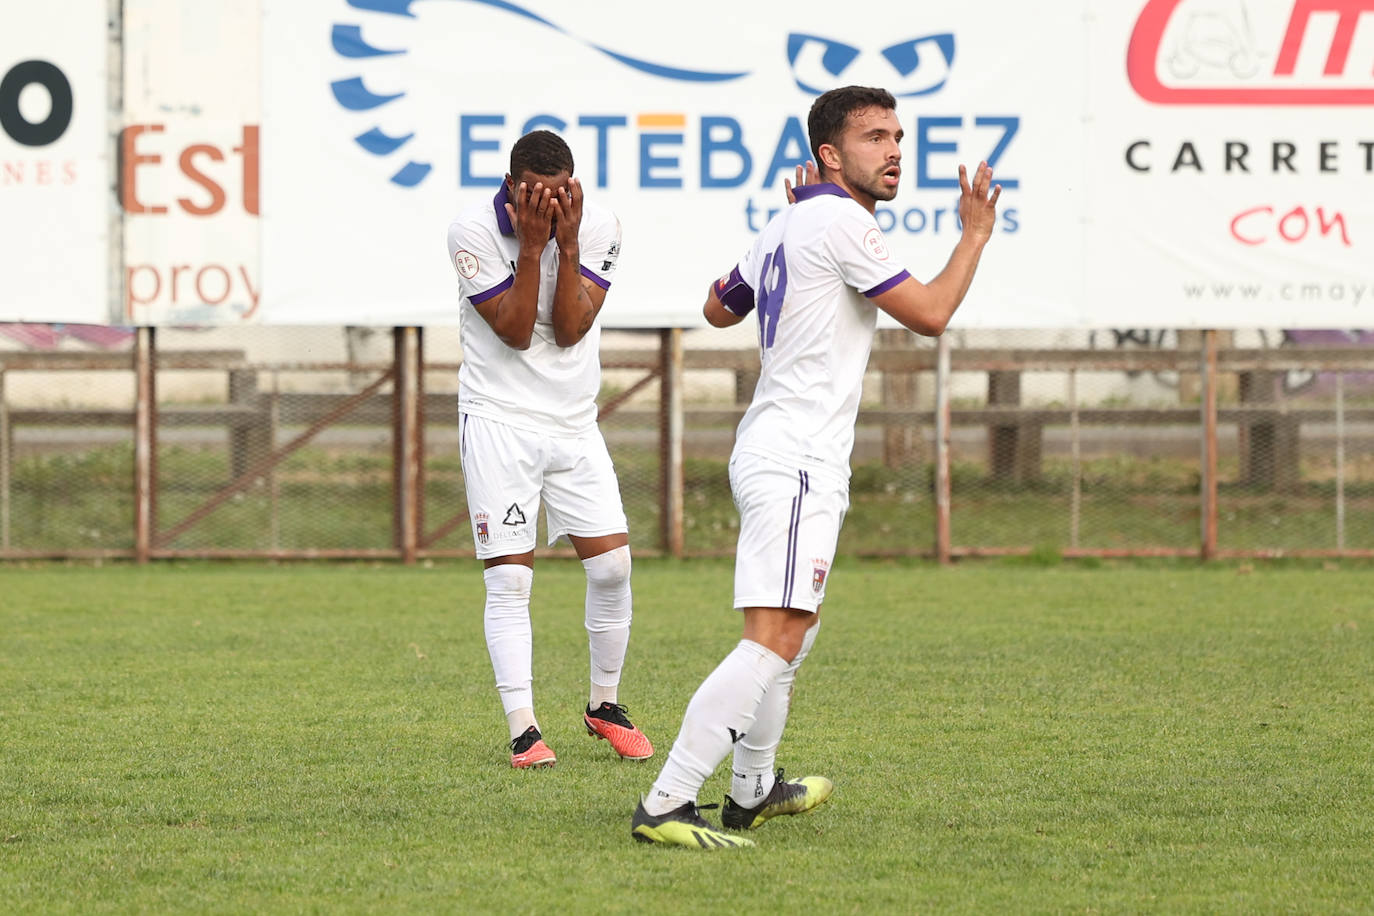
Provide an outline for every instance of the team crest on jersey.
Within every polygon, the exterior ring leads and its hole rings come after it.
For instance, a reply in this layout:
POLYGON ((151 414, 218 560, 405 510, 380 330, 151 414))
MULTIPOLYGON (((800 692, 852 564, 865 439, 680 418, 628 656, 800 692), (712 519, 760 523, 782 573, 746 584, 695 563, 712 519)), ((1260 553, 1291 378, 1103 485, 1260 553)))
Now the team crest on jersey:
POLYGON ((490 537, 489 526, 489 516, 485 513, 479 513, 475 516, 476 534, 478 542, 484 545, 488 543, 490 537))
POLYGON ((465 249, 459 249, 454 256, 455 266, 461 276, 467 279, 472 279, 477 276, 480 266, 477 257, 465 249))
POLYGON ((812 586, 813 594, 820 595, 824 589, 826 579, 828 572, 828 562, 822 559, 813 559, 813 573, 812 586))
POLYGON ((869 230, 864 237, 863 243, 866 250, 875 258, 879 260, 888 260, 889 254, 882 234, 879 229, 875 228, 869 230))

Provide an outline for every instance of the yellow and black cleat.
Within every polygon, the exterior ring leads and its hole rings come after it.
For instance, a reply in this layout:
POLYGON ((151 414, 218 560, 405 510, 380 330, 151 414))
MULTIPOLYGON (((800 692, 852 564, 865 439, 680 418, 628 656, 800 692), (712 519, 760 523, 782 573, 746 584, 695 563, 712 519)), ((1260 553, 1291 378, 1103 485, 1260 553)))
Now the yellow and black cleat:
POLYGON ((774 786, 762 803, 752 808, 743 807, 726 795, 722 812, 722 822, 725 827, 734 830, 754 829, 774 816, 799 814, 814 809, 826 801, 833 791, 833 783, 827 777, 809 776, 789 783, 783 777, 783 771, 780 767, 776 773, 774 786))
POLYGON ((751 840, 725 833, 713 827, 700 816, 698 806, 690 802, 659 816, 649 815, 641 802, 634 813, 631 834, 637 842, 680 846, 703 849, 749 847, 755 845, 751 840))

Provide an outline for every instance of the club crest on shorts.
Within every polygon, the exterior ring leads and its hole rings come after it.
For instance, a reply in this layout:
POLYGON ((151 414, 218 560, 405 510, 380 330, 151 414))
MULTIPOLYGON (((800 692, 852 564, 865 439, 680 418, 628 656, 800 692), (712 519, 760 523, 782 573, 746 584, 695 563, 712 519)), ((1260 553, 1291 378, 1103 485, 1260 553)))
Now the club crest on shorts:
POLYGON ((814 594, 819 596, 824 589, 826 579, 828 572, 828 562, 822 559, 813 559, 813 568, 812 589, 814 594))
POLYGON ((489 517, 487 513, 478 513, 474 518, 476 529, 476 536, 479 543, 484 545, 488 543, 490 538, 489 525, 489 517))

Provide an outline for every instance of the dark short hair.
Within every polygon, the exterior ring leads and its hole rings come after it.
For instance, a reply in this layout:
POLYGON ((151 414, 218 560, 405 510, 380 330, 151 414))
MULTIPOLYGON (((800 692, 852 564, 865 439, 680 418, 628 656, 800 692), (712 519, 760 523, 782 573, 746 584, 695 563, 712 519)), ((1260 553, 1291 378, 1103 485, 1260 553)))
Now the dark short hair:
POLYGON ((819 152, 820 146, 824 144, 836 145, 851 115, 857 112, 874 107, 891 110, 896 109, 896 100, 889 91, 879 88, 847 86, 826 91, 815 100, 808 115, 808 131, 812 156, 818 168, 822 167, 819 152))
POLYGON ((569 146, 559 135, 547 130, 536 130, 522 136, 512 147, 510 157, 510 173, 515 179, 527 171, 539 176, 552 176, 566 170, 571 176, 574 168, 574 160, 569 146))

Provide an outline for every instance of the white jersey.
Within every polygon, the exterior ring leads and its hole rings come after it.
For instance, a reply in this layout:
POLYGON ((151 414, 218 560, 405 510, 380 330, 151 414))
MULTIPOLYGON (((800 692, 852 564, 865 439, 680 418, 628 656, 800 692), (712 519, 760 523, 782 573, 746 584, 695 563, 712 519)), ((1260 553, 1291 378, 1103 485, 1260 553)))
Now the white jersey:
POLYGON ((878 313, 869 299, 901 283, 910 274, 892 261, 875 217, 837 185, 826 183, 796 188, 797 202, 781 211, 768 223, 730 277, 721 280, 727 307, 739 314, 758 309, 762 371, 752 401, 738 427, 735 451, 759 453, 794 467, 801 466, 849 478, 854 428, 878 313), (730 296, 731 281, 741 281, 753 291, 752 304, 737 293, 730 296))
MULTIPOLYGON (((551 321, 557 266, 557 244, 551 237, 541 255, 536 321, 528 350, 517 350, 504 344, 474 306, 511 288, 520 247, 505 206, 509 199, 504 182, 493 201, 468 209, 450 224, 447 235, 449 259, 457 274, 462 297, 460 323, 463 357, 459 375, 459 410, 524 429, 553 435, 578 436, 595 427, 597 412, 595 400, 600 388, 599 322, 575 345, 564 348, 556 344, 551 321)), ((607 290, 620 253, 620 224, 612 212, 584 201, 579 237, 581 275, 607 290)))

